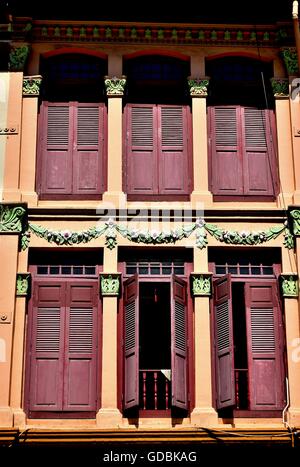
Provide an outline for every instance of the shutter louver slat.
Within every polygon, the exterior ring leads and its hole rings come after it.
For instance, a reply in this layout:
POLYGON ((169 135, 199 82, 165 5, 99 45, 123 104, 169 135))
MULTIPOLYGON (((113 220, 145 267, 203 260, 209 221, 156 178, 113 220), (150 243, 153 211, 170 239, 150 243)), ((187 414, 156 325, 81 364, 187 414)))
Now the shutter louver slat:
POLYGON ((255 353, 270 353, 274 354, 275 350, 275 336, 274 323, 273 308, 251 308, 251 324, 252 346, 252 351, 255 353))
POLYGON ((90 354, 93 350, 93 308, 71 308, 70 311, 69 338, 69 353, 75 353, 90 354))
POLYGON ((125 310, 125 351, 127 351, 135 347, 135 331, 136 333, 135 324, 135 303, 134 301, 126 305, 125 310))
POLYGON ((185 307, 182 303, 175 301, 175 343, 176 349, 178 349, 184 352, 186 351, 186 334, 185 313, 185 307))
POLYGON ((69 107, 65 106, 48 106, 48 117, 47 146, 56 146, 61 145, 68 146, 69 140, 69 107))
POLYGON ((77 137, 77 146, 98 146, 99 140, 99 107, 85 107, 79 106, 78 109, 77 137))
POLYGON ((218 351, 221 351, 229 347, 230 343, 229 322, 229 309, 228 300, 216 306, 216 317, 217 337, 217 341, 218 351))
POLYGON ((60 348, 60 308, 38 308, 37 313, 37 320, 36 343, 36 352, 59 352, 60 348))
POLYGON ((249 148, 253 147, 260 148, 266 150, 267 146, 266 137, 266 118, 265 111, 257 109, 245 108, 245 131, 246 147, 249 148))
POLYGON ((215 108, 215 130, 216 146, 237 146, 237 131, 236 108, 215 108))
POLYGON ((183 112, 182 107, 161 107, 162 131, 162 148, 167 147, 178 147, 182 148, 184 144, 183 135, 183 112))
POLYGON ((153 107, 132 107, 131 112, 131 126, 132 124, 131 133, 131 145, 134 147, 148 147, 152 149, 153 145, 153 107))

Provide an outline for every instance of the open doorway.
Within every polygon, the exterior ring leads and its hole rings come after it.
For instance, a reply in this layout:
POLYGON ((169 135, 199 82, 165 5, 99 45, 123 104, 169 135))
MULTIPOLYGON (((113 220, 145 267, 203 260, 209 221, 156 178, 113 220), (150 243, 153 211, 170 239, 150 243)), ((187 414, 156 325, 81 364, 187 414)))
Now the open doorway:
POLYGON ((171 317, 170 294, 170 283, 151 283, 140 283, 139 314, 140 312, 139 327, 140 346, 139 350, 140 408, 146 410, 165 410, 170 407, 171 361, 171 317))

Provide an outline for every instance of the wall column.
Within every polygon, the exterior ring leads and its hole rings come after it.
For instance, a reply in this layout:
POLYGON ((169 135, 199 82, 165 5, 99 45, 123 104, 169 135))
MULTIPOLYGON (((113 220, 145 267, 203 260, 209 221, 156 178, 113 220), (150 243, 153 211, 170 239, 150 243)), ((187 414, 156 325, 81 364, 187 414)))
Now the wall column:
MULTIPOLYGON (((97 414, 97 424, 99 427, 116 428, 122 423, 122 415, 117 406, 117 348, 118 344, 117 339, 117 326, 118 298, 115 296, 103 296, 103 300, 102 304, 103 308, 102 337, 102 365, 101 398, 101 407, 97 414)), ((118 252, 117 248, 111 250, 104 248, 104 264, 103 273, 113 273, 117 272, 118 260, 117 258, 118 252)))
POLYGON ((193 168, 194 188, 191 197, 191 202, 196 208, 198 203, 212 203, 212 195, 209 189, 208 158, 207 118, 206 105, 207 89, 209 82, 208 78, 189 78, 188 83, 190 90, 190 94, 192 98, 192 124, 193 146, 193 168))
POLYGON ((292 135, 293 157, 294 164, 295 182, 294 204, 299 206, 300 202, 300 160, 299 156, 300 152, 300 97, 299 84, 294 90, 292 85, 290 85, 291 90, 290 107, 291 119, 292 135))
POLYGON ((12 362, 13 332, 15 313, 16 279, 18 255, 19 234, 22 230, 22 222, 25 212, 25 208, 14 204, 0 204, 0 255, 1 259, 0 280, 1 285, 0 294, 0 398, 0 426, 5 427, 11 427, 13 424, 13 416, 10 401, 10 393, 12 362))
POLYGON ((123 165, 122 160, 122 148, 123 144, 122 135, 122 98, 124 94, 124 90, 126 83, 126 78, 124 75, 121 78, 105 76, 105 84, 108 101, 108 162, 107 185, 107 191, 103 195, 103 201, 109 202, 112 208, 114 208, 125 202, 125 196, 122 190, 122 169, 123 165))
MULTIPOLYGON (((295 427, 300 425, 300 393, 299 389, 300 385, 300 337, 299 314, 299 299, 295 293, 295 296, 283 298, 284 302, 286 340, 287 358, 287 372, 289 387, 289 393, 290 403, 287 414, 288 415, 287 420, 291 427, 295 427)), ((296 259, 294 253, 284 248, 282 250, 283 275, 288 278, 289 277, 289 273, 296 274, 297 268, 296 259)), ((297 247, 297 251, 298 271, 300 266, 300 237, 296 239, 297 247)))
MULTIPOLYGON (((279 199, 278 199, 280 207, 284 208, 293 202, 293 196, 295 187, 294 182, 293 152, 292 149, 292 135, 291 120, 289 100, 289 90, 288 79, 278 78, 273 78, 271 82, 275 99, 276 117, 277 140, 278 144, 278 154, 279 176, 281 184, 280 189, 279 199)), ((276 139, 274 137, 274 143, 276 143, 276 139)))
MULTIPOLYGON (((194 343, 195 361, 195 407, 191 414, 191 425, 210 427, 208 426, 217 426, 218 422, 218 418, 217 413, 213 407, 212 390, 212 374, 211 357, 212 351, 211 342, 210 317, 209 296, 196 296, 194 299, 194 325, 195 339, 194 343)), ((201 250, 195 246, 194 251, 194 272, 208 272, 208 248, 201 250)))
POLYGON ((37 137, 38 102, 39 92, 42 78, 39 74, 35 76, 26 76, 23 80, 23 95, 22 118, 21 160, 20 179, 21 200, 36 207, 38 198, 35 188, 36 178, 36 159, 37 137))

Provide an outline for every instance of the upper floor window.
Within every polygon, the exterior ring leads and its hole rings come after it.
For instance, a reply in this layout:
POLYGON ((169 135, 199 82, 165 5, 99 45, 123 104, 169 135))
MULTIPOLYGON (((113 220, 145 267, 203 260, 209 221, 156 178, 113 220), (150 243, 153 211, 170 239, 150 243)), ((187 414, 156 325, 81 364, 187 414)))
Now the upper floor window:
POLYGON ((207 74, 211 76, 210 96, 208 100, 209 156, 210 178, 210 188, 216 199, 244 199, 271 200, 278 194, 278 171, 276 153, 277 144, 275 119, 269 81, 271 70, 269 65, 244 58, 230 57, 225 59, 219 59, 207 63, 207 74))
POLYGON ((46 199, 87 198, 91 199, 96 198, 105 191, 106 179, 106 107, 104 102, 103 77, 106 72, 106 62, 98 57, 87 55, 70 54, 58 56, 42 61, 41 67, 42 73, 45 77, 41 94, 42 99, 39 114, 39 130, 37 176, 37 190, 41 197, 46 199))
POLYGON ((191 161, 191 115, 186 88, 189 71, 189 62, 172 57, 150 56, 145 56, 128 60, 125 64, 125 72, 128 77, 128 89, 127 102, 124 114, 125 137, 124 172, 124 189, 131 199, 172 199, 187 197, 192 190, 191 161))

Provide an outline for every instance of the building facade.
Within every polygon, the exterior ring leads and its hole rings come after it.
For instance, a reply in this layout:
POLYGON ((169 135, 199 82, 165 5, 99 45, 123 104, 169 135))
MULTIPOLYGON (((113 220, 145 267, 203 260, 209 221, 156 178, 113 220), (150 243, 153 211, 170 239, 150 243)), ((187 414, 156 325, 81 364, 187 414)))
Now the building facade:
POLYGON ((298 281, 300 254, 300 129, 299 76, 292 22, 252 26, 245 24, 152 23, 48 20, 17 17, 1 26, 9 64, 0 74, 1 209, 0 214, 1 293, 0 304, 0 435, 4 443, 16 439, 39 442, 72 440, 83 436, 88 440, 194 440, 210 442, 218 438, 232 443, 235 433, 246 442, 253 437, 290 443, 300 425, 300 343, 298 281))

